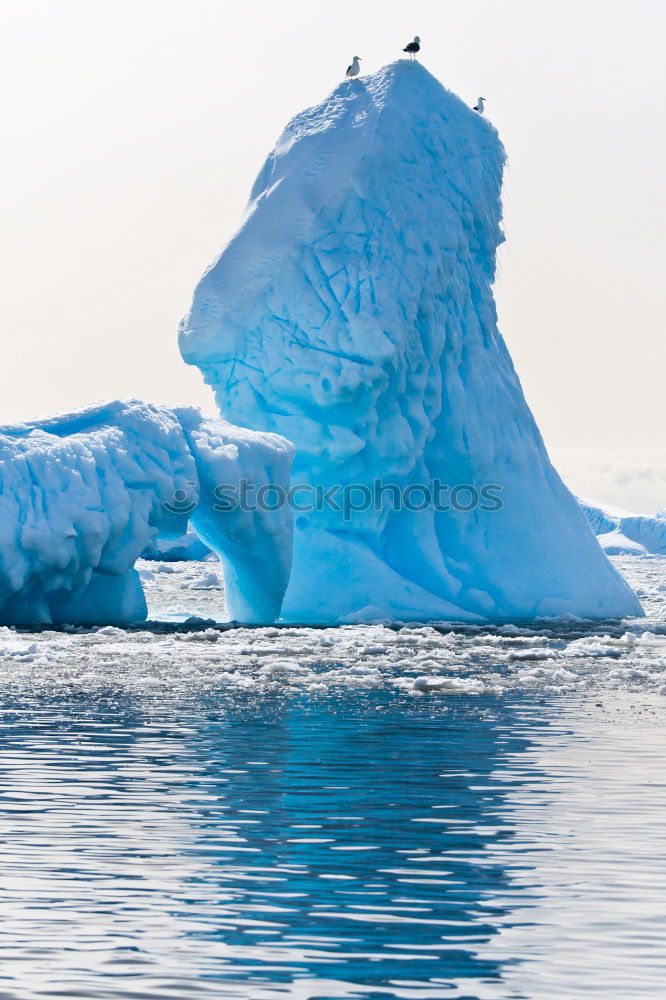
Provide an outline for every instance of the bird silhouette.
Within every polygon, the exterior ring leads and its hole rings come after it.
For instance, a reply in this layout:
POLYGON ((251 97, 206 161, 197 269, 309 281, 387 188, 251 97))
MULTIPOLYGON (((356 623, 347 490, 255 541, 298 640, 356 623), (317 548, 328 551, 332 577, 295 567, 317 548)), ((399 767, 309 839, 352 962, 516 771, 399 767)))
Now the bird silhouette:
POLYGON ((415 36, 414 40, 404 47, 402 51, 409 53, 411 58, 414 59, 416 55, 420 50, 421 44, 421 40, 419 36, 415 36))
POLYGON ((347 69, 346 74, 347 79, 351 79, 358 76, 360 72, 360 57, 354 56, 352 62, 347 69))

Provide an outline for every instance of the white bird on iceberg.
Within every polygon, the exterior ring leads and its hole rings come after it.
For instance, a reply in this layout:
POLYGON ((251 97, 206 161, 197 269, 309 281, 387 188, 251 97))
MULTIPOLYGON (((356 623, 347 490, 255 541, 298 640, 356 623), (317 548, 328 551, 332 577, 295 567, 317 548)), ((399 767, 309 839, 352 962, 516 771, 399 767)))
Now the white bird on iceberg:
POLYGON ((478 113, 483 114, 485 105, 484 104, 485 98, 479 96, 478 100, 477 105, 474 106, 473 110, 477 111, 478 113))
POLYGON ((408 45, 403 48, 403 52, 408 52, 413 60, 416 55, 420 50, 421 40, 419 36, 415 36, 412 42, 408 43, 408 45))
POLYGON ((360 72, 360 57, 354 56, 351 64, 347 69, 346 74, 347 79, 351 79, 358 76, 360 72))

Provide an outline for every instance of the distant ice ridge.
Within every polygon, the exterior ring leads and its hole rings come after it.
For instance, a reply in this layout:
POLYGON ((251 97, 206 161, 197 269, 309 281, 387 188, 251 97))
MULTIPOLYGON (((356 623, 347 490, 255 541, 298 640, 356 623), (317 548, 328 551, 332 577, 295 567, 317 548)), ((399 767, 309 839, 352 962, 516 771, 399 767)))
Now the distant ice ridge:
POLYGON ((214 560, 215 556, 210 549, 189 525, 187 531, 176 538, 167 538, 159 537, 154 540, 142 554, 143 559, 164 562, 197 561, 214 560))
MULTIPOLYGON (((199 367, 215 392, 222 415, 239 423, 288 436, 297 447, 293 482, 324 487, 380 484, 401 490, 419 484, 500 485, 503 505, 500 511, 398 511, 386 496, 381 509, 356 512, 349 521, 332 508, 297 516, 293 569, 282 613, 290 620, 325 622, 387 619, 519 619, 570 614, 595 618, 642 614, 638 600, 601 551, 576 502, 551 465, 498 327, 492 291, 497 246, 502 242, 500 193, 505 152, 494 128, 416 63, 401 60, 362 80, 343 82, 320 104, 296 116, 284 130, 256 180, 240 230, 201 279, 180 334, 184 360, 199 367)), ((535 351, 544 349, 535 330, 535 351)))
POLYGON ((635 515, 579 498, 579 504, 605 552, 610 555, 635 554, 651 554, 666 555, 666 512, 660 511, 653 516, 635 515))
POLYGON ((238 484, 242 477, 287 487, 293 450, 288 442, 276 435, 249 431, 220 420, 205 419, 197 409, 172 410, 136 401, 108 403, 26 424, 0 427, 0 622, 6 624, 122 624, 146 619, 146 602, 134 561, 159 538, 178 537, 186 531, 189 519, 202 539, 219 554, 224 566, 227 609, 231 617, 244 622, 271 622, 278 614, 289 575, 291 556, 291 512, 287 509, 271 512, 217 511, 215 489, 222 484, 238 484))

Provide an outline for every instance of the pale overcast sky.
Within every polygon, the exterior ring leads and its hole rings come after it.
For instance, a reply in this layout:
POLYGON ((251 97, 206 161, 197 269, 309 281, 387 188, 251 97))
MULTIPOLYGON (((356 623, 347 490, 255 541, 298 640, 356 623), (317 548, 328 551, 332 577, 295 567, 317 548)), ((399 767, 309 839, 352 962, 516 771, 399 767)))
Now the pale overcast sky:
POLYGON ((181 363, 176 331, 199 275, 234 231, 257 170, 288 118, 321 98, 340 80, 352 55, 362 55, 364 72, 390 62, 415 33, 423 39, 422 61, 442 82, 472 104, 481 93, 510 155, 505 184, 505 244, 496 289, 501 327, 548 445, 631 448, 664 443, 664 346, 666 230, 666 131, 664 127, 666 6, 656 0, 561 0, 556 4, 522 0, 500 2, 359 0, 258 2, 250 0, 0 0, 0 75, 2 122, 0 237, 2 351, 1 421, 17 420, 118 395, 212 406, 212 397, 197 372, 181 363))

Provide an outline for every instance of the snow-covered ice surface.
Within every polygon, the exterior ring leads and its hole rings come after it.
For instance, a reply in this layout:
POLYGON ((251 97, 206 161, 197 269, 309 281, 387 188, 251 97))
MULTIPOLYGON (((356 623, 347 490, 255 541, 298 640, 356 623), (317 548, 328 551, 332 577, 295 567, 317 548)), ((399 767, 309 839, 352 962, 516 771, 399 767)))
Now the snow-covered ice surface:
POLYGON ((477 1000, 567 1000, 582 996, 662 1000, 665 939, 664 811, 666 807, 666 557, 615 558, 641 598, 648 617, 617 622, 538 622, 526 628, 422 625, 322 628, 214 626, 225 614, 216 563, 139 563, 153 618, 199 616, 199 622, 150 624, 137 629, 0 631, 0 729, 3 741, 0 828, 3 846, 0 934, 1 993, 11 1000, 42 1000, 46 996, 135 1000, 209 997, 215 1000, 439 1000, 447 996, 477 1000))
POLYGON ((159 537, 176 538, 187 529, 188 519, 224 562, 229 610, 238 621, 271 621, 278 615, 291 568, 292 513, 288 508, 268 511, 219 510, 216 490, 223 485, 237 486, 245 476, 258 486, 274 484, 287 488, 293 448, 282 437, 241 429, 224 421, 205 418, 192 407, 172 410, 138 401, 115 401, 29 423, 0 427, 0 621, 10 624, 69 623, 129 623, 145 619, 146 604, 135 562, 159 537))
POLYGON ((495 129, 415 62, 400 61, 360 80, 343 82, 322 102, 296 116, 284 130, 256 180, 240 230, 200 281, 180 335, 184 360, 198 366, 215 391, 221 414, 237 423, 283 434, 296 444, 295 483, 323 489, 384 486, 380 504, 372 503, 349 518, 329 505, 296 517, 293 567, 283 612, 292 621, 331 622, 392 618, 500 620, 570 613, 599 618, 641 613, 637 601, 600 550, 574 500, 551 465, 498 327, 492 290, 497 245, 502 241, 500 193, 505 154, 495 129), (446 488, 439 501, 452 509, 397 509, 407 495, 417 507, 438 479, 446 488), (501 493, 501 510, 479 499, 489 485, 501 493), (455 494, 452 488, 471 485, 478 494, 455 494))

